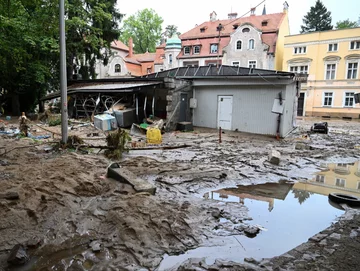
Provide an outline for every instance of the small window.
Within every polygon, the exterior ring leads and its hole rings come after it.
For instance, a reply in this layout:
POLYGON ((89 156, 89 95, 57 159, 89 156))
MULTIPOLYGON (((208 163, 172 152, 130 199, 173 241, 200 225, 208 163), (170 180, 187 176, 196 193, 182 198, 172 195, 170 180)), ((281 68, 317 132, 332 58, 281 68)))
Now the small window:
POLYGON ((246 33, 250 32, 250 29, 248 28, 243 28, 242 31, 242 33, 246 33))
POLYGON ((347 79, 357 79, 358 67, 358 62, 350 62, 352 63, 348 63, 347 72, 347 79))
POLYGON ((323 106, 332 106, 333 97, 333 93, 331 92, 325 92, 324 95, 323 106))
POLYGON ((211 44, 210 49, 210 53, 217 53, 218 51, 218 44, 211 44))
POLYGON ((238 61, 233 61, 232 63, 232 67, 233 66, 239 67, 240 66, 240 62, 238 61))
POLYGON ((189 46, 185 46, 184 49, 184 55, 189 55, 190 53, 190 47, 189 46))
POLYGON ((329 80, 333 80, 335 79, 336 69, 336 64, 327 64, 326 67, 326 78, 324 79, 329 80))
POLYGON ((199 54, 200 52, 200 46, 194 46, 194 54, 199 54))
POLYGON ((269 21, 262 21, 262 26, 267 26, 268 22, 269 21))
POLYGON ((149 75, 152 71, 152 68, 147 68, 147 72, 149 75))
POLYGON ((334 52, 338 50, 338 44, 336 43, 332 44, 328 44, 328 51, 330 52, 334 52))
POLYGON ((353 50, 359 50, 360 48, 360 41, 351 41, 350 44, 350 49, 353 50))
POLYGON ((316 182, 323 183, 325 182, 325 176, 323 175, 316 175, 316 182))
POLYGON ((256 61, 249 61, 249 63, 248 67, 251 68, 256 68, 256 61))
POLYGON ((200 32, 203 33, 205 32, 205 28, 203 27, 204 28, 200 28, 200 32))
POLYGON ((242 50, 242 41, 240 40, 239 39, 236 43, 236 50, 242 50))
POLYGON ((302 65, 304 66, 290 66, 290 72, 299 73, 307 74, 308 72, 308 66, 306 65, 302 65))
POLYGON ((249 41, 248 48, 249 50, 253 50, 254 48, 254 39, 250 39, 249 41))
POLYGON ((354 105, 354 92, 345 92, 344 103, 344 107, 353 107, 354 105))
POLYGON ((120 64, 116 64, 115 67, 115 73, 121 73, 121 65, 120 64))
POLYGON ((303 47, 294 47, 294 54, 305 54, 306 52, 306 46, 301 46, 303 47))
POLYGON ((171 66, 173 59, 172 54, 169 54, 169 63, 171 66))
POLYGON ((336 178, 336 182, 335 185, 341 187, 345 187, 345 179, 336 178))

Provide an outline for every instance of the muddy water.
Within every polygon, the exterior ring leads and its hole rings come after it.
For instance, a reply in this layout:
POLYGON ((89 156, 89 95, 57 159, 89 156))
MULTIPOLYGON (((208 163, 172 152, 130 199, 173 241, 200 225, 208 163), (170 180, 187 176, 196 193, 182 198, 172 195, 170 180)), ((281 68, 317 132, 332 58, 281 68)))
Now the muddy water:
MULTIPOLYGON (((244 234, 224 237, 217 237, 206 247, 201 247, 187 252, 186 254, 178 256, 167 256, 160 265, 159 270, 171 270, 175 266, 189 258, 200 258, 205 257, 208 264, 212 263, 217 259, 223 259, 238 262, 243 262, 245 258, 253 258, 259 260, 262 258, 268 258, 280 255, 306 241, 312 236, 330 225, 339 216, 343 214, 343 211, 332 207, 328 202, 328 197, 308 190, 300 189, 307 185, 301 184, 264 184, 252 186, 241 186, 213 191, 205 194, 204 198, 208 200, 214 200, 224 202, 231 202, 246 206, 249 210, 249 215, 254 219, 251 221, 244 221, 244 223, 257 226, 261 229, 258 235, 253 238, 246 237, 244 234)), ((220 223, 226 224, 231 222, 224 219, 220 219, 220 223)))

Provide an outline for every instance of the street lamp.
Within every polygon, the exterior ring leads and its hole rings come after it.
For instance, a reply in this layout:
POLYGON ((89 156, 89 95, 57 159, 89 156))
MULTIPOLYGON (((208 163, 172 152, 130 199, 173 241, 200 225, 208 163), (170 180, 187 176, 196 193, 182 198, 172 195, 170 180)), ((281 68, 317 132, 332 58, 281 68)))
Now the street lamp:
POLYGON ((221 23, 219 23, 218 27, 217 25, 217 30, 219 34, 218 35, 218 48, 217 52, 218 50, 217 61, 217 70, 219 70, 219 57, 220 47, 220 43, 221 37, 220 39, 221 30, 223 30, 223 27, 221 23))
POLYGON ((62 143, 66 144, 68 139, 68 116, 67 95, 67 89, 66 66, 66 55, 65 32, 65 22, 64 15, 65 17, 64 4, 64 0, 59 0, 59 11, 60 45, 60 80, 61 102, 61 125, 62 143))

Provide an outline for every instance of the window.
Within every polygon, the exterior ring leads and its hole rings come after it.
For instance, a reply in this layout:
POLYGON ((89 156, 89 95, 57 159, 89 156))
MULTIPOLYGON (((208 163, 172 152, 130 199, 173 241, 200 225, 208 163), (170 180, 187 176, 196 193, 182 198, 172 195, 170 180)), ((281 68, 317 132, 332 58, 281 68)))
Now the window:
POLYGON ((303 47, 294 47, 294 54, 305 54, 306 52, 306 46, 301 46, 303 47))
POLYGON ((333 52, 338 50, 338 44, 336 43, 332 44, 328 44, 328 50, 329 52, 333 52))
POLYGON ((336 178, 336 182, 335 185, 341 187, 345 187, 345 179, 342 179, 336 178))
POLYGON ((249 61, 248 63, 248 67, 251 68, 256 68, 256 61, 249 61))
POLYGON ((327 80, 331 80, 335 79, 336 69, 336 64, 327 64, 326 67, 326 74, 325 79, 327 80))
POLYGON ((204 33, 206 28, 204 27, 202 28, 200 28, 200 32, 203 33, 204 33))
POLYGON ((359 50, 360 48, 360 41, 351 41, 350 44, 350 50, 359 50))
POLYGON ((149 75, 152 71, 152 68, 150 67, 147 68, 147 72, 149 75))
POLYGON ((332 106, 333 97, 333 93, 331 92, 326 92, 324 93, 323 106, 332 106))
POLYGON ((190 47, 189 46, 185 46, 184 49, 184 55, 189 55, 190 53, 190 47))
POLYGON ((240 62, 238 61, 233 61, 232 63, 232 67, 233 66, 239 67, 240 66, 240 62))
POLYGON ((253 50, 254 48, 254 39, 251 39, 249 40, 248 49, 253 50))
POLYGON ((353 107, 354 105, 354 92, 345 92, 344 101, 344 107, 353 107))
POLYGON ((242 41, 240 40, 239 39, 236 43, 236 50, 242 50, 242 41))
POLYGON ((121 73, 121 65, 120 64, 116 64, 115 67, 115 73, 121 73))
POLYGON ((347 79, 357 79, 358 63, 359 62, 350 62, 349 64, 348 62, 347 75, 347 79))
POLYGON ((210 49, 210 53, 217 53, 218 51, 218 44, 211 44, 210 49))
POLYGON ((307 65, 303 65, 301 66, 290 66, 290 72, 298 73, 302 73, 307 74, 308 72, 308 67, 307 65))
POLYGON ((172 54, 169 54, 169 64, 171 65, 173 61, 173 59, 172 54))
POLYGON ((250 32, 250 29, 248 28, 243 28, 242 31, 242 33, 246 33, 250 32))
POLYGON ((263 22, 262 20, 262 26, 267 26, 268 22, 269 21, 264 20, 263 22))
POLYGON ((199 54, 200 52, 200 46, 194 46, 194 54, 199 54))
POLYGON ((316 175, 316 180, 315 181, 320 183, 324 183, 325 180, 325 176, 323 175, 316 175))

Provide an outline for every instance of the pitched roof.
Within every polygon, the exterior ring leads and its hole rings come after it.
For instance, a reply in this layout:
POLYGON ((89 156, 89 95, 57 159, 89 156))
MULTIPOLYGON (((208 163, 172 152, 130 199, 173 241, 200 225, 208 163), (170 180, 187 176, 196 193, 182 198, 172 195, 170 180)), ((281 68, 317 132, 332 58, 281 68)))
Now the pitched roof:
POLYGON ((155 60, 156 54, 157 53, 153 53, 145 52, 147 53, 139 54, 135 54, 131 57, 127 56, 125 59, 125 61, 137 64, 139 63, 139 64, 143 62, 153 62, 155 60))
POLYGON ((249 23, 260 30, 264 32, 272 32, 278 30, 282 21, 286 14, 287 13, 273 13, 275 14, 270 14, 244 17, 235 19, 229 19, 223 20, 209 21, 205 22, 198 26, 180 35, 182 41, 189 39, 212 37, 219 35, 217 28, 220 22, 224 29, 221 32, 221 36, 227 36, 234 32, 233 25, 241 25, 245 23, 249 23), (262 25, 262 21, 267 21, 267 25, 262 25), (205 29, 205 31, 201 32, 200 29, 205 29))
POLYGON ((111 47, 115 49, 122 50, 128 52, 129 52, 129 50, 128 46, 125 45, 125 44, 118 40, 113 40, 115 41, 111 42, 111 47))
POLYGON ((269 49, 268 53, 275 53, 277 37, 277 33, 273 32, 274 33, 265 33, 261 35, 262 41, 264 43, 268 45, 269 45, 269 49))
MULTIPOLYGON (((191 45, 198 45, 199 41, 201 43, 200 52, 199 54, 194 54, 184 55, 184 50, 181 50, 181 51, 177 57, 178 58, 186 59, 187 58, 211 57, 217 57, 218 53, 210 53, 210 48, 211 44, 218 44, 218 38, 212 37, 213 38, 209 38, 198 40, 193 40, 193 44, 191 45)), ((219 56, 222 56, 222 52, 224 47, 228 45, 230 41, 230 37, 221 37, 220 41, 220 45, 218 49, 219 53, 220 53, 219 56)))

